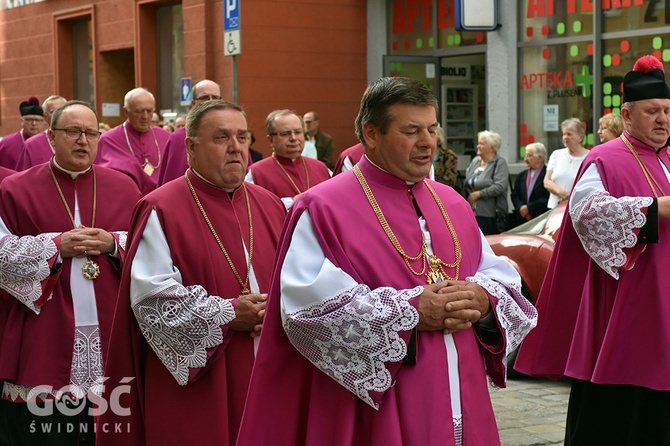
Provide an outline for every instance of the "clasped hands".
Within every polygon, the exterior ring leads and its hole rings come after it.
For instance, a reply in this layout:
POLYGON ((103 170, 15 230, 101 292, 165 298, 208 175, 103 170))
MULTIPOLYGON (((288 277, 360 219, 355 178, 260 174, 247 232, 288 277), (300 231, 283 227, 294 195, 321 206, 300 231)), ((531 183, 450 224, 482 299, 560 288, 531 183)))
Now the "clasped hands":
POLYGON ((113 235, 103 229, 97 228, 89 228, 80 225, 79 227, 62 233, 61 236, 60 253, 62 258, 76 257, 78 258, 98 255, 113 252, 115 248, 115 241, 113 235))
POLYGON ((445 281, 425 286, 423 292, 419 297, 418 311, 419 315, 419 323, 416 328, 420 331, 435 331, 440 330, 447 334, 469 328, 480 319, 488 314, 491 308, 488 296, 481 286, 472 282, 462 281, 445 281))
POLYGON ((261 331, 267 300, 267 294, 252 293, 250 294, 243 294, 238 297, 235 304, 235 319, 229 323, 229 328, 234 331, 249 332, 251 337, 259 336, 261 331))

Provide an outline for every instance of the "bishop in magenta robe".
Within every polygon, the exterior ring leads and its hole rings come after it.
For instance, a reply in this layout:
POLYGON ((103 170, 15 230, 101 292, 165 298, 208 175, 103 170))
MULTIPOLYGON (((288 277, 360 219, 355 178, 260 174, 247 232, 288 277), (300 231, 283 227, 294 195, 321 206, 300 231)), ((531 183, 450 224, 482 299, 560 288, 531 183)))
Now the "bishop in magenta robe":
POLYGON ((156 188, 162 163, 165 147, 171 134, 158 126, 151 126, 149 130, 142 132, 137 131, 127 119, 124 123, 104 133, 100 138, 98 158, 95 163, 127 174, 137 184, 144 195, 156 188), (148 164, 153 168, 150 172, 145 169, 148 164))
POLYGON ((188 168, 188 163, 185 143, 186 133, 186 127, 181 127, 173 132, 169 138, 165 148, 162 167, 159 174, 158 187, 174 179, 182 177, 188 168))
POLYGON ((36 165, 48 162, 54 154, 54 151, 48 139, 47 132, 49 131, 44 131, 30 138, 26 141, 16 164, 16 170, 20 172, 36 165))
POLYGON ((18 160, 23 150, 24 144, 29 137, 25 136, 23 130, 12 133, 4 137, 0 141, 0 167, 4 167, 9 169, 16 170, 18 160))
POLYGON ((197 131, 199 143, 190 139, 192 166, 181 178, 171 181, 143 198, 135 210, 129 234, 129 257, 124 272, 106 372, 108 387, 117 385, 132 376, 129 392, 122 397, 121 405, 130 410, 126 417, 108 411, 100 417, 100 423, 129 425, 129 432, 100 434, 98 445, 174 445, 197 444, 235 445, 255 354, 255 337, 234 327, 241 308, 251 300, 262 309, 269 286, 273 262, 286 210, 277 197, 260 187, 243 182, 246 165, 246 120, 239 106, 219 101, 210 101, 195 106, 190 113, 205 114, 197 131), (217 185, 215 176, 198 170, 234 171, 231 187, 217 185))
POLYGON ((670 90, 666 84, 662 64, 653 56, 643 56, 624 78, 622 117, 626 128, 620 137, 593 148, 586 156, 580 168, 561 227, 561 231, 537 301, 539 315, 538 328, 523 342, 514 368, 525 374, 556 379, 572 377, 572 385, 567 417, 565 443, 571 445, 610 444, 630 445, 667 443, 670 436, 667 419, 670 408, 670 355, 664 354, 670 337, 667 332, 670 302, 667 260, 670 256, 670 230, 668 204, 670 189, 670 162, 667 141, 670 134, 670 90))
MULTIPOLYGON (((334 445, 429 445, 438 444, 491 445, 499 443, 485 371, 497 386, 505 386, 505 354, 516 346, 533 325, 535 315, 531 305, 521 296, 519 278, 509 264, 493 255, 479 230, 466 202, 450 188, 430 182, 451 217, 463 257, 457 279, 477 282, 491 295, 495 326, 501 331, 503 341, 487 341, 486 331, 479 323, 469 329, 446 335, 439 332, 416 332, 414 363, 403 363, 411 335, 417 325, 413 299, 421 293, 425 278, 413 275, 388 241, 352 171, 341 175, 301 195, 291 209, 283 235, 270 292, 270 298, 238 445, 279 444, 317 445, 326 443, 334 445), (265 421, 261 429, 254 423, 260 416, 265 421), (342 207, 341 196, 347 196, 347 205, 342 207)), ((421 239, 415 233, 423 232, 435 253, 445 261, 453 261, 455 245, 439 209, 424 183, 417 183, 411 190, 425 221, 422 232, 405 181, 384 172, 363 158, 359 165, 404 248, 413 253, 420 250, 421 239)))
POLYGON ((3 262, 1 287, 11 298, 6 300, 8 316, 0 347, 0 381, 5 381, 2 398, 14 402, 25 402, 33 386, 48 386, 58 397, 58 392, 68 388, 78 399, 87 395, 93 380, 102 378, 102 359, 107 350, 120 276, 119 264, 123 262, 126 231, 134 203, 141 197, 133 182, 118 172, 100 167, 78 174, 75 179, 52 161, 5 178, 0 187, 0 215, 5 226, 1 235, 21 237, 16 242, 5 244, 6 254, 17 262, 3 262), (74 216, 77 221, 90 227, 93 215, 93 190, 97 189, 95 227, 106 230, 114 236, 118 253, 116 258, 106 255, 90 257, 99 266, 99 275, 94 281, 82 278, 82 269, 87 258, 59 257, 61 234, 73 229, 73 225, 53 180, 57 180, 71 211, 77 209, 74 216), (76 308, 90 295, 93 299, 97 320, 90 320, 88 325, 76 320, 76 308), (97 356, 90 351, 96 344, 98 349, 97 356))
POLYGON ((351 170, 356 163, 361 159, 364 153, 363 144, 359 143, 344 150, 339 156, 333 171, 333 176, 334 176, 345 171, 351 170))

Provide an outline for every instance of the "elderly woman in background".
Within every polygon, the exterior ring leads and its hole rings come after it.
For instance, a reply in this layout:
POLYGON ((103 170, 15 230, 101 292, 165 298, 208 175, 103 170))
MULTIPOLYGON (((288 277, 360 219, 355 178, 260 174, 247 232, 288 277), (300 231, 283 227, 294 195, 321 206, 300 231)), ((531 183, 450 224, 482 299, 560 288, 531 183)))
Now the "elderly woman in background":
POLYGON ((580 120, 576 118, 570 118, 563 121, 561 125, 562 131, 562 138, 565 148, 555 150, 550 156, 544 181, 544 187, 551 193, 548 203, 548 208, 553 209, 561 202, 568 199, 579 168, 588 151, 582 144, 585 134, 585 130, 580 120))
POLYGON ((603 116, 599 120, 599 125, 598 134, 601 144, 619 137, 623 131, 624 127, 623 118, 618 114, 609 113, 603 116))
POLYGON ((501 136, 497 133, 486 130, 478 133, 477 156, 476 155, 466 170, 464 186, 464 194, 473 210, 480 228, 485 235, 495 234, 505 229, 496 224, 496 212, 500 220, 508 215, 508 206, 507 195, 509 176, 508 166, 505 160, 497 155, 501 145, 501 136))
POLYGON ((457 154, 450 149, 444 146, 444 132, 442 127, 437 127, 438 145, 438 149, 434 164, 434 171, 435 181, 437 181, 455 188, 458 178, 458 172, 457 168, 458 160, 457 154))
POLYGON ((528 166, 528 169, 520 173, 517 177, 514 188, 511 194, 511 198, 514 208, 514 223, 518 225, 540 215, 548 210, 547 205, 550 193, 545 188, 543 183, 546 172, 547 148, 541 143, 531 143, 526 146, 524 160, 528 166))

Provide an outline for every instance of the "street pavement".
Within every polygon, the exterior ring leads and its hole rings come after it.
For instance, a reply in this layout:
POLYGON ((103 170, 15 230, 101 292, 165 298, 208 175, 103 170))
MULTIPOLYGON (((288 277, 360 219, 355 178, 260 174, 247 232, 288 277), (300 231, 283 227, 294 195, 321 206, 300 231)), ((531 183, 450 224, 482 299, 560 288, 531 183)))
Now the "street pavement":
POLYGON ((555 382, 527 377, 509 379, 507 388, 490 392, 501 439, 502 446, 547 446, 562 445, 565 432, 565 423, 570 387, 569 381, 555 382))

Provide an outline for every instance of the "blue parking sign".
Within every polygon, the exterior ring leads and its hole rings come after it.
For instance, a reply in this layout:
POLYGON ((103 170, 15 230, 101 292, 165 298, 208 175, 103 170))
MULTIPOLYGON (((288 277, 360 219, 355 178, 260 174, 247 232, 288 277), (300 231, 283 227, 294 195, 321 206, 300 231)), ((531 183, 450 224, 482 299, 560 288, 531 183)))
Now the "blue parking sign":
POLYGON ((224 30, 227 31, 236 30, 240 29, 240 19, 239 4, 240 0, 223 0, 224 6, 224 30))

